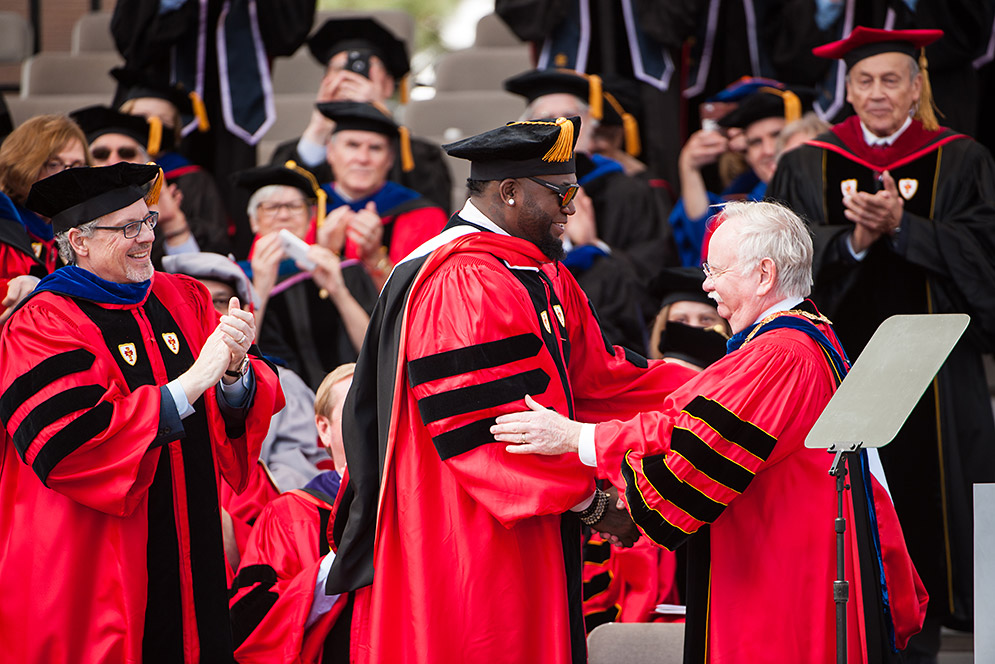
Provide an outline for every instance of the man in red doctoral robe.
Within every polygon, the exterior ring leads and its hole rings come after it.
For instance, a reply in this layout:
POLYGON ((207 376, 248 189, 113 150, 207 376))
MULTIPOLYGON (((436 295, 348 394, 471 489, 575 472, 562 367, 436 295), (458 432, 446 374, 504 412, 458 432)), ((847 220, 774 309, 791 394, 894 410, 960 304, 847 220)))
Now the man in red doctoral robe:
MULTIPOLYGON (((847 370, 847 362, 830 324, 805 297, 811 287, 812 242, 802 221, 788 209, 769 203, 728 204, 710 243, 704 286, 735 333, 729 342, 730 353, 675 391, 654 410, 625 421, 581 424, 543 410, 541 397, 530 403, 533 411, 500 417, 493 430, 498 440, 528 445, 509 445, 510 452, 560 454, 576 450, 583 463, 594 465, 623 491, 627 507, 644 535, 670 550, 687 540, 689 569, 684 662, 826 663, 836 662, 835 606, 831 592, 836 575, 835 534, 831 526, 837 514, 835 483, 827 473, 831 457, 804 446, 804 440, 847 370)), ((869 472, 866 454, 849 464, 851 491, 846 493, 846 573, 851 589, 847 610, 848 662, 893 662, 923 621, 927 596, 907 553, 891 500, 869 472)))
POLYGON ((470 199, 437 238, 419 248, 394 270, 375 310, 345 408, 344 427, 349 477, 337 515, 343 534, 325 591, 330 595, 373 583, 367 596, 357 596, 352 623, 352 652, 356 662, 586 662, 580 591, 580 524, 622 534, 622 542, 632 543, 631 523, 595 485, 595 473, 570 456, 551 458, 511 456, 488 432, 496 416, 521 407, 526 394, 539 395, 560 412, 597 421, 651 406, 692 374, 667 362, 651 362, 605 340, 587 298, 558 259, 577 187, 572 153, 580 119, 516 123, 446 146, 450 155, 471 160, 470 199))
POLYGON ((157 215, 146 206, 156 201, 158 167, 122 163, 110 167, 69 169, 35 184, 25 204, 50 219, 67 266, 45 278, 8 321, 0 337, 0 421, 3 425, 0 470, 0 587, 0 639, 7 659, 19 662, 233 662, 218 491, 221 478, 240 491, 244 486, 273 413, 284 405, 274 370, 248 352, 255 333, 252 316, 231 299, 227 314, 219 317, 205 288, 190 278, 154 272, 149 258, 157 215))

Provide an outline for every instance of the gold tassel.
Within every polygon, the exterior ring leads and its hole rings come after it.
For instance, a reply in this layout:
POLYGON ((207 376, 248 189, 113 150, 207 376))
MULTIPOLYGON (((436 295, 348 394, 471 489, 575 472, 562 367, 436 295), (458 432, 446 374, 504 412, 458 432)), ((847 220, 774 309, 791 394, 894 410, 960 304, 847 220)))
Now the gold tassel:
POLYGON ((401 78, 399 85, 399 95, 401 105, 406 105, 408 103, 410 95, 409 84, 409 77, 410 76, 406 75, 401 78))
POLYGON ((552 162, 565 162, 569 161, 572 154, 574 131, 573 123, 565 117, 560 117, 556 119, 555 123, 559 128, 559 134, 554 144, 542 158, 543 161, 552 162))
POLYGON ((782 98, 784 109, 784 117, 786 124, 793 122, 800 119, 802 115, 802 107, 799 97, 793 92, 789 90, 782 90, 777 88, 765 87, 758 88, 757 92, 763 92, 779 96, 782 98))
POLYGON ((626 152, 633 157, 638 157, 641 152, 641 148, 638 124, 635 118, 629 113, 623 113, 622 116, 626 152))
POLYGON ((936 131, 939 127, 937 116, 945 117, 936 105, 932 93, 927 69, 928 63, 925 54, 925 49, 922 48, 918 60, 922 83, 920 97, 917 109, 915 115, 915 119, 919 120, 922 124, 924 129, 928 131, 936 131))
MULTIPOLYGON (((159 173, 153 181, 148 192, 145 194, 144 199, 148 206, 156 205, 158 203, 161 191, 165 178, 164 173, 161 167, 159 167, 159 173)), ((157 165, 153 162, 148 162, 147 165, 157 165)))
POLYGON ((604 97, 603 90, 602 81, 600 77, 596 75, 588 75, 589 91, 589 106, 591 117, 595 120, 601 120, 603 117, 603 101, 604 97))
POLYGON ((149 131, 147 145, 147 153, 151 156, 156 156, 160 151, 162 143, 163 124, 160 118, 156 116, 149 116, 147 120, 149 127, 149 131))
POLYGON ((326 192, 320 187, 315 176, 308 170, 300 166, 293 160, 289 160, 284 163, 285 168, 292 170, 305 177, 308 181, 314 193, 316 201, 316 227, 320 229, 324 222, 326 208, 327 196, 326 192))
POLYGON ((401 166, 403 172, 411 172, 415 166, 411 147, 410 132, 406 126, 398 126, 400 149, 401 166))
POLYGON ((190 91, 189 96, 192 103, 194 116, 197 118, 199 132, 207 132, 210 128, 210 124, 205 104, 201 96, 195 91, 190 91))

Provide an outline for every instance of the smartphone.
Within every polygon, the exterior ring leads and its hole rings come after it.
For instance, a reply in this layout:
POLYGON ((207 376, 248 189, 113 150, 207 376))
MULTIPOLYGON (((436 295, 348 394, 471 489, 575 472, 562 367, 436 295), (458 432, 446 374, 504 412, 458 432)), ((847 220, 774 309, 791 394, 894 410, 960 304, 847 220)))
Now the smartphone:
POLYGON ((352 49, 348 51, 347 60, 344 68, 348 70, 370 79, 370 59, 372 52, 368 49, 352 49))
POLYGON ((718 124, 718 120, 735 108, 737 104, 733 102, 705 102, 699 105, 699 116, 701 120, 702 129, 708 131, 721 131, 721 127, 718 124))
POLYGON ((309 245, 286 229, 281 229, 278 234, 282 246, 286 254, 296 262, 298 266, 307 271, 313 270, 317 265, 307 257, 309 245))

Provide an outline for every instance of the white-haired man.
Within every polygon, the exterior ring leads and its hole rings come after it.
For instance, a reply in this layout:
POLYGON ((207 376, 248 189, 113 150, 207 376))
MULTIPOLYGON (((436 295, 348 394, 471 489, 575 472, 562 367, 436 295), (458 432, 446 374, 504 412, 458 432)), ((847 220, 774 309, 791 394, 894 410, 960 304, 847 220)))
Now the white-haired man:
MULTIPOLYGON (((834 534, 829 525, 838 510, 826 454, 804 448, 804 439, 845 373, 848 363, 830 324, 806 298, 811 286, 812 243, 804 224, 786 207, 760 202, 728 204, 710 243, 704 286, 735 333, 729 343, 730 353, 671 394, 659 411, 642 413, 630 420, 591 424, 573 422, 530 401, 533 411, 498 417, 492 431, 499 441, 509 442, 508 451, 549 454, 577 451, 583 463, 594 465, 618 487, 636 524, 656 544, 672 549, 687 540, 689 566, 685 662, 835 662, 835 611, 829 592, 836 572, 834 534)), ((848 565, 857 560, 859 573, 851 566, 847 577, 854 581, 848 617, 849 662, 887 661, 921 625, 926 598, 904 546, 893 507, 862 461, 852 470, 847 537, 848 565), (883 586, 870 580, 885 578, 883 586)))
POLYGON ((995 481, 995 432, 982 356, 992 351, 995 332, 995 184, 995 161, 986 149, 968 137, 939 126, 933 112, 924 56, 916 60, 921 49, 942 38, 939 30, 876 31, 858 26, 848 38, 813 49, 817 56, 843 59, 847 66, 847 98, 857 114, 784 157, 767 195, 787 203, 810 223, 815 235, 814 294, 855 358, 880 323, 894 314, 969 313, 972 323, 894 441, 880 453, 911 554, 933 600, 924 630, 910 645, 925 655, 919 662, 935 662, 940 644, 940 624, 970 631, 973 624, 973 484, 995 481))

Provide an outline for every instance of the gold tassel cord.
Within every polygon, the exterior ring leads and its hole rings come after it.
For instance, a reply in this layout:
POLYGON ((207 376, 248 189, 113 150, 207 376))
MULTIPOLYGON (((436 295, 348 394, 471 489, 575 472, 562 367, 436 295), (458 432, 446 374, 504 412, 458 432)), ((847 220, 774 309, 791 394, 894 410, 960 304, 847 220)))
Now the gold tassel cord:
MULTIPOLYGON (((159 200, 161 191, 165 178, 164 173, 161 167, 159 167, 158 174, 152 183, 149 190, 143 198, 148 206, 156 205, 159 200)), ((148 165, 157 165, 153 162, 148 162, 148 165)))
POLYGON ((189 93, 192 104, 194 116, 197 118, 199 132, 207 132, 210 128, 210 124, 205 104, 202 98, 195 90, 189 93))
POLYGON ((320 229, 324 222, 327 203, 327 194, 319 185, 315 176, 308 170, 300 166, 293 160, 289 160, 285 162, 284 167, 290 170, 293 170, 307 179, 314 193, 316 201, 316 227, 320 229))
POLYGON ((555 124, 559 127, 559 132, 556 140, 554 144, 542 158, 543 161, 552 162, 566 162, 570 160, 572 153, 574 138, 574 127, 571 121, 563 117, 556 118, 555 124))
POLYGON ((399 82, 399 93, 400 103, 405 106, 408 103, 410 95, 409 82, 409 75, 404 75, 399 82))
POLYGON ((592 74, 588 75, 589 93, 589 106, 591 117, 595 120, 601 120, 603 117, 603 101, 604 97, 602 81, 600 77, 592 74))
POLYGON ((802 114, 802 107, 799 97, 793 92, 789 90, 783 90, 767 86, 758 88, 758 92, 763 92, 781 97, 784 108, 784 116, 785 122, 789 124, 801 118, 802 114))
POLYGON ((398 126, 400 150, 401 167, 403 172, 411 172, 415 166, 411 146, 410 130, 405 126, 398 126))
POLYGON ((147 120, 149 127, 148 139, 146 148, 147 152, 150 156, 156 156, 160 152, 162 144, 163 125, 161 119, 156 116, 149 116, 147 120))
POLYGON ((630 113, 624 113, 622 117, 626 151, 630 155, 637 158, 641 152, 641 147, 638 124, 635 118, 630 113))
POLYGON ((915 119, 919 120, 922 124, 924 129, 928 131, 936 131, 939 127, 939 123, 937 118, 937 114, 945 118, 936 105, 932 93, 928 73, 928 63, 925 54, 925 49, 921 49, 918 61, 922 83, 919 102, 915 115, 915 119))

